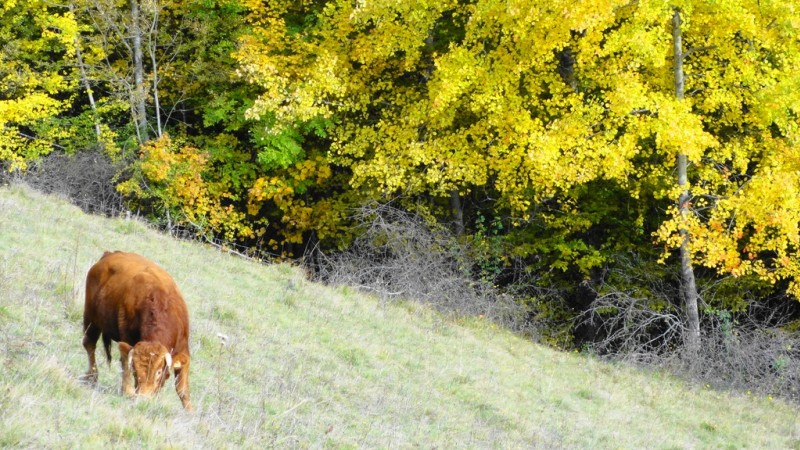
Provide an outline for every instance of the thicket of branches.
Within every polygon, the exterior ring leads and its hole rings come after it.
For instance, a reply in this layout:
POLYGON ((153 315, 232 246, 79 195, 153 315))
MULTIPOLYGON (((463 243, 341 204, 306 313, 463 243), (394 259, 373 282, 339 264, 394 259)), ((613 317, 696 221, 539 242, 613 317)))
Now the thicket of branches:
POLYGON ((471 274, 473 263, 464 244, 459 243, 448 230, 441 228, 434 230, 418 215, 404 211, 391 205, 372 202, 358 209, 352 218, 356 221, 357 237, 347 251, 326 255, 318 251, 314 257, 316 277, 332 285, 348 285, 376 295, 384 301, 409 299, 428 304, 441 311, 459 316, 483 317, 514 330, 532 332, 525 308, 490 282, 475 279, 471 274))
MULTIPOLYGON (((704 304, 701 324, 702 334, 701 347, 695 352, 685 345, 685 319, 676 303, 679 299, 679 275, 675 273, 657 273, 645 270, 621 257, 622 264, 613 276, 626 287, 604 285, 600 287, 596 298, 586 309, 576 316, 576 327, 589 330, 585 348, 607 359, 622 361, 644 366, 664 368, 709 387, 778 396, 800 402, 800 338, 784 329, 796 315, 800 306, 786 298, 760 299, 744 289, 740 294, 748 306, 741 311, 719 310, 704 304)), ((702 297, 713 297, 719 288, 717 284, 705 285, 702 297)))
POLYGON ((121 167, 114 164, 107 155, 99 151, 84 151, 71 155, 52 153, 36 161, 24 172, 15 172, 7 177, 21 181, 42 192, 63 196, 86 212, 96 214, 115 215, 125 210, 123 197, 116 190, 116 183, 121 167))
MULTIPOLYGON (((773 327, 769 327, 749 316, 753 311, 735 317, 727 314, 719 315, 707 315, 703 324, 705 330, 701 352, 696 358, 692 359, 687 355, 678 355, 668 362, 680 372, 688 373, 697 380, 705 383, 711 387, 755 392, 768 395, 774 395, 800 402, 800 340, 794 335, 773 327)), ((754 304, 751 309, 760 309, 763 307, 754 304)))

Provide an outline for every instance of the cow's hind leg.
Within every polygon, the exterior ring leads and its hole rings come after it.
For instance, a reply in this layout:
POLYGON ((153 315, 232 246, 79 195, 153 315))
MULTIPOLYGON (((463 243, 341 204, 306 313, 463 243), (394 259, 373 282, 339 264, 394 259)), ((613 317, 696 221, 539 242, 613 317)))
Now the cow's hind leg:
POLYGON ((175 383, 176 391, 186 411, 192 411, 192 407, 190 399, 189 384, 189 372, 190 358, 185 354, 178 354, 174 360, 173 367, 175 378, 175 383))
POLYGON ((82 342, 88 356, 88 370, 84 378, 85 381, 91 384, 95 384, 98 378, 98 374, 95 356, 96 345, 101 333, 97 327, 91 324, 84 324, 84 334, 82 342))

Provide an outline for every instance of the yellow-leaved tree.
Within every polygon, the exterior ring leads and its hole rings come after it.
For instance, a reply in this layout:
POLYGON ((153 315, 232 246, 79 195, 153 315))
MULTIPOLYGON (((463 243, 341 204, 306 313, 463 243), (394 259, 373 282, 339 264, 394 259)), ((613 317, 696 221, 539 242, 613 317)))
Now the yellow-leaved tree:
POLYGON ((11 0, 0 5, 0 40, 3 44, 0 50, 0 163, 6 163, 9 170, 25 169, 29 161, 46 154, 60 146, 59 141, 68 137, 71 130, 58 124, 53 121, 69 104, 65 100, 75 91, 77 83, 72 68, 62 59, 74 57, 77 25, 72 14, 64 9, 37 0, 22 2, 11 0))
MULTIPOLYGON (((656 235, 669 248, 681 250, 682 292, 687 320, 687 345, 694 350, 700 345, 698 298, 692 265, 697 264, 716 269, 720 274, 738 276, 754 274, 770 283, 789 280, 788 293, 800 299, 800 292, 794 280, 800 275, 784 263, 796 256, 800 206, 790 200, 800 193, 800 174, 783 155, 797 144, 798 97, 795 88, 800 61, 797 33, 799 25, 792 5, 781 2, 720 2, 686 1, 682 2, 644 2, 636 4, 617 29, 609 32, 608 61, 621 62, 607 76, 624 78, 628 87, 644 95, 632 109, 639 112, 635 119, 635 137, 641 149, 662 156, 663 163, 648 167, 664 180, 672 176, 677 182, 657 194, 677 201, 656 235), (631 55, 629 41, 656 50, 650 60, 626 61, 625 55, 631 55), (651 145, 640 145, 650 139, 651 145)), ((632 97, 623 94, 622 101, 627 102, 632 97)))

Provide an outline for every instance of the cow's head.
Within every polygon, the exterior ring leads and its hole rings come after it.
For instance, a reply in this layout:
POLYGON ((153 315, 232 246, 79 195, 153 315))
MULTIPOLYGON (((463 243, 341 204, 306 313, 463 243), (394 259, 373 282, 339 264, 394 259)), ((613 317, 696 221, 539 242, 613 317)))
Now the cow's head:
POLYGON ((132 347, 124 342, 120 342, 120 349, 123 354, 127 354, 126 362, 128 370, 133 372, 135 384, 135 394, 150 397, 157 393, 169 377, 169 372, 172 367, 172 358, 167 348, 157 342, 141 341, 132 347))

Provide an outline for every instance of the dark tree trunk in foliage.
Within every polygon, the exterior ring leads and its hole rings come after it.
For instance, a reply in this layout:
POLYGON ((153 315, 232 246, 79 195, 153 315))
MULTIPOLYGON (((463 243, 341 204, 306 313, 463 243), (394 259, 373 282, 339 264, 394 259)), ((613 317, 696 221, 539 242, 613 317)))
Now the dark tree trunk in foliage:
POLYGON ((575 75, 575 64, 576 62, 574 53, 570 47, 565 47, 564 49, 557 53, 558 63, 558 71, 564 82, 570 86, 572 90, 577 92, 578 85, 575 75))
POLYGON ((458 191, 454 189, 450 191, 450 204, 454 228, 454 232, 455 232, 457 236, 461 236, 465 233, 465 228, 463 218, 463 206, 461 201, 460 196, 458 191))

